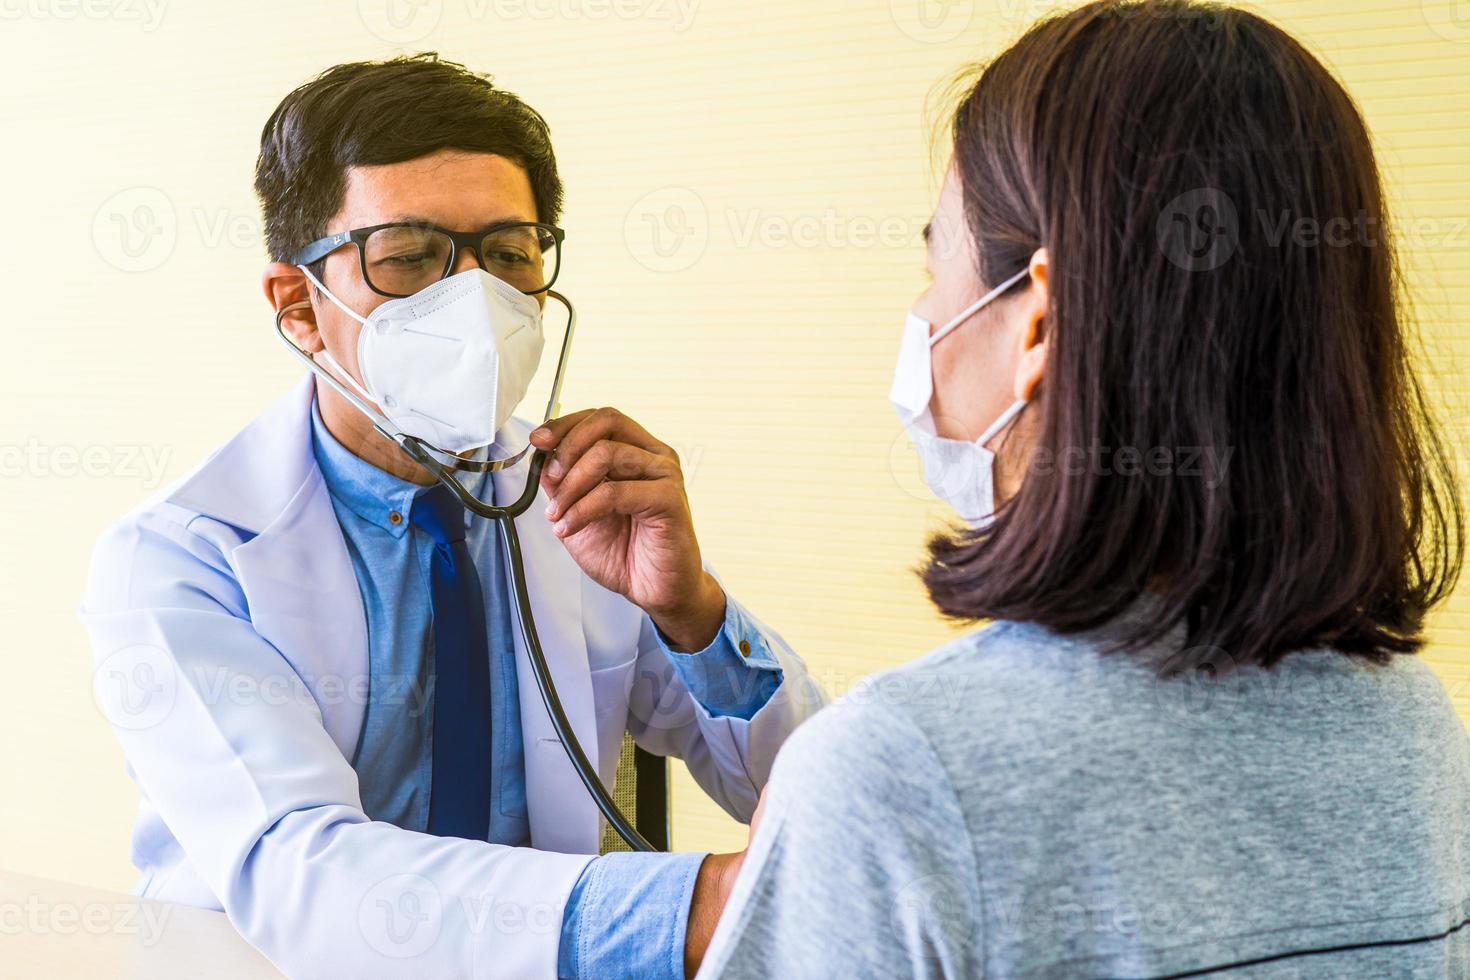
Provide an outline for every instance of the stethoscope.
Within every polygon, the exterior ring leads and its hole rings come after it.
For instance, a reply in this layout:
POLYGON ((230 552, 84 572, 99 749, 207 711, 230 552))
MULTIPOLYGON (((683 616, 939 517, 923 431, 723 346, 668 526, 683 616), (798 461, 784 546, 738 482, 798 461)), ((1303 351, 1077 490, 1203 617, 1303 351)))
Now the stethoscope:
MULTIPOLYGON (((554 729, 582 783, 609 824, 631 848, 637 851, 657 851, 621 812, 592 766, 571 726, 554 685, 534 621, 515 518, 526 512, 538 495, 539 479, 547 454, 529 446, 504 459, 467 460, 436 448, 420 438, 398 431, 393 424, 297 346, 282 329, 282 320, 288 313, 311 306, 305 299, 284 306, 275 316, 275 332, 289 350, 313 372, 370 419, 378 432, 398 445, 409 457, 425 468, 471 512, 495 522, 505 554, 513 596, 515 616, 543 702, 554 729), (464 487, 451 471, 496 472, 517 464, 530 452, 531 456, 526 485, 519 499, 505 506, 486 505, 464 487)), ((576 321, 575 307, 564 295, 550 289, 545 292, 568 310, 568 320, 544 420, 555 418, 560 412, 560 396, 576 321)))

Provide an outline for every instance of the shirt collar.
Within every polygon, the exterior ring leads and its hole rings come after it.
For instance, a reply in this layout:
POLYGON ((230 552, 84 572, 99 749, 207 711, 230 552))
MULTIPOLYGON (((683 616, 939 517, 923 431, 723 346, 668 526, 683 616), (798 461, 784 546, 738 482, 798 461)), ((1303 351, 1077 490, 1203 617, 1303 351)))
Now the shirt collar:
POLYGON ((398 537, 407 532, 414 495, 427 488, 398 477, 361 458, 340 443, 324 424, 315 397, 311 405, 311 420, 313 452, 331 496, 360 517, 398 537))

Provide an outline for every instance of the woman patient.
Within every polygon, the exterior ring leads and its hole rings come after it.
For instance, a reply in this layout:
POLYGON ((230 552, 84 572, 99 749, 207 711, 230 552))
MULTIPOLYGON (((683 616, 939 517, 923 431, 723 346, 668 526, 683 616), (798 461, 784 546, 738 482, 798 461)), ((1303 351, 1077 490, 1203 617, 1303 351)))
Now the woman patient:
POLYGON ((928 233, 929 285, 905 326, 892 397, 924 460, 929 483, 968 523, 931 541, 924 580, 936 606, 954 620, 994 622, 868 684, 805 724, 780 754, 754 837, 701 978, 1469 976, 1470 750, 1447 693, 1419 657, 1427 612, 1451 590, 1460 566, 1460 515, 1451 473, 1415 375, 1377 170, 1364 123, 1350 97, 1315 58, 1279 29, 1243 10, 1178 3, 1093 4, 1039 24, 981 73, 953 115, 953 161, 928 233))

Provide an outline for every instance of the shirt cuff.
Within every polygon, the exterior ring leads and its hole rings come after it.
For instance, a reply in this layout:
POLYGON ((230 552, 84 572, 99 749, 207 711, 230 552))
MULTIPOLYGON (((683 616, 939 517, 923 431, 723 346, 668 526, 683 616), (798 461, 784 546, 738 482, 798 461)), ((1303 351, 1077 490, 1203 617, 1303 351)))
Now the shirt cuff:
POLYGON ((590 861, 571 893, 563 915, 558 962, 558 977, 568 980, 634 975, 649 980, 684 980, 684 956, 688 915, 697 874, 706 853, 678 853, 613 852, 590 861))
POLYGON ((679 677, 694 698, 714 717, 731 716, 748 721, 763 708, 780 686, 782 679, 781 667, 764 635, 741 606, 727 595, 725 618, 721 629, 707 647, 695 653, 685 653, 671 649, 666 638, 655 628, 658 641, 679 677))

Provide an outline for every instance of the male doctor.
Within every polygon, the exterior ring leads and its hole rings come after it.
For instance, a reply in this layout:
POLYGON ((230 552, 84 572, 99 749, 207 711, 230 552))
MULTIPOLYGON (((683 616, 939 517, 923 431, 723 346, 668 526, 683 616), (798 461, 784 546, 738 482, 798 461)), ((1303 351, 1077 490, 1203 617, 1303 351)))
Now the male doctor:
MULTIPOLYGON (((629 419, 611 410, 577 413, 535 431, 511 417, 542 354, 541 315, 560 267, 562 189, 544 120, 487 79, 430 55, 337 66, 288 95, 264 127, 256 179, 271 256, 263 288, 286 334, 313 362, 306 378, 193 472, 109 530, 97 547, 82 609, 99 664, 96 688, 142 794, 132 842, 143 896, 224 910, 242 934, 292 977, 682 977, 696 969, 738 862, 738 855, 597 853, 602 821, 548 721, 512 611, 494 524, 469 514, 446 488, 374 427, 374 420, 444 450, 446 461, 503 459, 528 442, 551 451, 535 506, 517 520, 536 623, 572 727, 608 785, 625 730, 650 752, 683 758, 704 790, 737 820, 750 820, 781 741, 824 700, 789 647, 728 597, 702 565, 676 454, 629 419), (328 375, 363 400, 359 407, 321 378, 328 375)), ((506 469, 458 474, 480 499, 505 505, 521 495, 530 468, 526 457, 506 469)))

